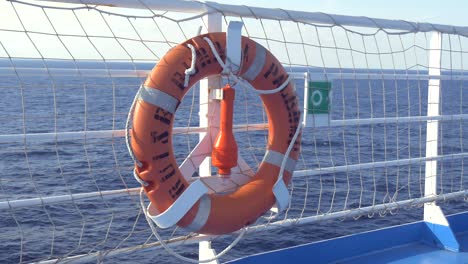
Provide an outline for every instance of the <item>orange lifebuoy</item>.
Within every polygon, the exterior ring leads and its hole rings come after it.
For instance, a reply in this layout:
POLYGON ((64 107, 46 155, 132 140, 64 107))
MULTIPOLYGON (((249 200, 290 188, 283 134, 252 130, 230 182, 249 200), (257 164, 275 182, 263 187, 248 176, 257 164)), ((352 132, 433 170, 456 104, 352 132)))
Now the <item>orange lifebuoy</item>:
MULTIPOLYGON (((192 38, 170 50, 157 64, 144 83, 144 93, 137 102, 134 110, 131 146, 135 156, 141 163, 135 170, 138 177, 148 184, 143 187, 153 206, 160 212, 166 211, 187 189, 189 184, 181 173, 175 160, 172 142, 172 132, 175 112, 180 102, 191 86, 207 76, 219 74, 224 70, 217 61, 208 43, 203 38, 210 38, 223 62, 225 59, 226 33, 211 33, 192 38), (189 85, 184 85, 185 71, 190 68, 192 57, 191 49, 186 46, 191 44, 196 50, 195 72, 190 76, 189 85)), ((181 227, 195 229, 198 233, 211 234, 223 234, 232 232, 252 223, 275 204, 275 198, 272 189, 278 177, 280 169, 278 162, 272 162, 285 154, 293 139, 294 134, 300 123, 300 112, 297 98, 293 85, 289 83, 285 87, 276 93, 260 95, 268 117, 268 138, 267 153, 254 177, 247 183, 234 192, 227 194, 207 194, 197 201, 176 224, 181 227)), ((288 79, 288 75, 278 60, 267 50, 259 44, 248 38, 242 36, 241 45, 242 51, 241 66, 237 75, 246 80, 257 90, 271 90, 279 87, 288 79)), ((283 181, 289 183, 299 151, 300 135, 295 142, 288 158, 289 168, 284 172, 283 181)))

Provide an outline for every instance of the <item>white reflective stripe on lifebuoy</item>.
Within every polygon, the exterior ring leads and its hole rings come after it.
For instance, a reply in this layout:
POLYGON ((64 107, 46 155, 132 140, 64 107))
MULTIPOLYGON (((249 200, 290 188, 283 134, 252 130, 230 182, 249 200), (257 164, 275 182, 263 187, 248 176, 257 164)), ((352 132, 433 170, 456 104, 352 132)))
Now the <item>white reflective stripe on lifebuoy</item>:
POLYGON ((243 73, 241 77, 245 79, 245 80, 252 81, 256 78, 261 71, 265 63, 266 57, 266 49, 262 46, 260 44, 256 43, 256 52, 255 57, 253 62, 249 68, 245 73, 243 73))
MULTIPOLYGON (((276 151, 270 150, 266 150, 266 152, 262 162, 264 162, 280 167, 282 163, 284 158, 284 154, 281 153, 276 151)), ((296 164, 297 161, 292 159, 288 157, 287 160, 285 167, 285 171, 287 171, 291 173, 294 171, 296 164)))
POLYGON ((179 104, 179 100, 176 98, 160 90, 153 88, 145 86, 143 86, 140 94, 139 99, 143 100, 143 101, 148 103, 159 107, 173 114, 174 114, 179 104))
POLYGON ((201 180, 197 180, 190 184, 187 188, 177 199, 172 205, 163 212, 157 215, 151 215, 148 209, 148 215, 151 219, 158 227, 163 228, 168 228, 177 224, 185 215, 196 203, 202 196, 208 193, 208 189, 205 185, 201 180))
POLYGON ((190 231, 195 232, 201 229, 206 223, 208 219, 211 209, 211 200, 209 196, 208 195, 204 195, 200 200, 200 202, 198 210, 196 215, 191 224, 184 228, 190 231))

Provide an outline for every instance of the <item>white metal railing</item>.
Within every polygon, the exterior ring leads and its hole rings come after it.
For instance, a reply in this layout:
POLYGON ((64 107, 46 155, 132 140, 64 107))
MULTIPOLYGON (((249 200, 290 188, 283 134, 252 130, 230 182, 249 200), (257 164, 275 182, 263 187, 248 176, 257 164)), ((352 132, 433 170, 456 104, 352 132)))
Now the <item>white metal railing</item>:
MULTIPOLYGON (((358 217, 365 216, 372 217, 377 212, 382 212, 385 214, 389 211, 416 206, 426 203, 449 200, 468 196, 468 190, 465 190, 436 196, 427 196, 415 199, 392 202, 377 205, 358 208, 329 213, 296 219, 288 219, 278 221, 268 224, 254 226, 246 228, 246 233, 252 233, 262 231, 267 231, 297 225, 309 224, 324 221, 348 217, 358 217)), ((71 261, 75 260, 84 261, 90 261, 94 260, 102 255, 109 256, 109 257, 127 253, 134 251, 162 247, 160 242, 155 242, 151 243, 146 243, 142 245, 108 250, 62 258, 60 261, 71 261)), ((182 237, 164 241, 174 247, 199 243, 205 241, 209 241, 217 236, 205 235, 199 235, 190 237, 182 237)), ((50 259, 52 260, 40 261, 41 264, 57 263, 58 259, 50 259)))
MULTIPOLYGON (((64 132, 50 133, 39 133, 17 134, 12 134, 0 135, 0 143, 27 142, 27 143, 36 142, 53 142, 68 141, 88 139, 117 138, 125 137, 125 130, 111 130, 89 131, 64 132)), ((172 130, 174 135, 183 134, 199 134, 207 131, 208 127, 176 127, 172 130)), ((238 132, 241 131, 248 131, 265 130, 267 127, 267 123, 262 124, 233 125, 233 130, 238 132)))
MULTIPOLYGON (((455 34, 468 37, 468 27, 460 27, 379 19, 285 10, 228 5, 209 2, 198 2, 150 0, 133 1, 125 0, 117 2, 109 0, 58 0, 57 2, 88 4, 87 8, 92 9, 109 5, 132 8, 155 8, 162 10, 191 13, 196 13, 198 17, 204 17, 207 31, 220 31, 222 21, 220 12, 225 16, 260 19, 285 20, 306 23, 333 25, 341 27, 364 27, 415 32, 430 32, 434 37, 429 48, 431 58, 426 73, 422 71, 408 71, 404 73, 385 71, 368 73, 348 71, 319 73, 307 72, 308 78, 316 80, 337 80, 341 79, 364 80, 395 80, 399 79, 429 81, 428 116, 400 116, 373 118, 330 120, 329 127, 420 122, 427 122, 426 157, 420 157, 349 164, 296 171, 293 176, 297 178, 337 173, 416 164, 426 164, 425 196, 409 200, 393 201, 357 208, 351 208, 336 212, 323 213, 313 216, 307 216, 296 219, 281 220, 264 225, 249 227, 248 232, 267 230, 280 227, 346 217, 354 217, 411 206, 415 206, 442 200, 464 197, 468 194, 466 190, 457 190, 450 193, 437 193, 437 161, 460 160, 468 157, 468 152, 464 152, 445 154, 437 152, 439 122, 468 121, 468 113, 440 115, 440 97, 439 92, 440 80, 468 80, 468 75, 461 71, 448 74, 441 72, 440 58, 442 50, 441 45, 441 34, 455 34)), ((0 76, 40 76, 81 77, 142 78, 148 74, 148 70, 96 69, 71 69, 49 68, 22 68, 0 67, 0 76)), ((0 144, 72 141, 85 139, 118 138, 124 137, 126 130, 102 130, 100 131, 83 131, 40 133, 8 134, 0 135, 0 144)), ((141 188, 130 188, 128 189, 46 196, 27 199, 13 199, 0 202, 0 210, 8 210, 36 206, 40 206, 77 200, 98 198, 109 199, 126 195, 136 195, 141 188)), ((208 88, 218 85, 216 78, 202 81, 200 92, 200 127, 175 127, 173 134, 199 134, 202 139, 209 127, 214 125, 207 116, 215 105, 208 100, 208 88)), ((71 257, 68 259, 78 258, 82 260, 99 257, 100 254, 111 255, 152 247, 161 246, 158 242, 135 247, 123 248, 71 257)), ((173 245, 194 243, 211 239, 210 235, 175 239, 170 241, 173 245)), ((267 129, 266 123, 234 125, 235 131, 254 131, 267 129)), ((211 175, 209 160, 200 166, 201 175, 211 175)), ((304 73, 290 73, 296 78, 304 78, 304 73)), ((429 210, 424 214, 430 214, 429 210)))
MULTIPOLYGON (((0 77, 16 77, 16 75, 24 77, 31 77, 48 75, 52 77, 91 77, 100 78, 104 77, 121 78, 145 78, 150 72, 150 70, 115 69, 83 68, 78 69, 56 68, 46 68, 48 69, 33 67, 29 68, 19 67, 0 67, 0 77)), ((365 72, 366 69, 358 69, 341 72, 339 70, 329 71, 324 72, 320 72, 308 71, 309 79, 316 80, 335 80, 339 79, 362 80, 415 80, 424 81, 429 79, 452 80, 468 80, 468 75, 461 72, 456 72, 444 75, 432 75, 421 70, 419 71, 414 70, 403 73, 398 73, 391 70, 387 70, 380 72, 365 72), (358 70, 363 71, 359 73, 358 70)), ((298 79, 302 77, 301 69, 298 65, 298 70, 293 72, 289 71, 292 76, 298 79)))
MULTIPOLYGON (((293 176, 295 178, 306 177, 318 175, 323 175, 335 173, 356 171, 370 169, 416 164, 421 164, 424 162, 458 160, 468 157, 468 152, 464 153, 449 154, 430 157, 424 157, 412 158, 393 160, 379 161, 368 163, 364 163, 330 167, 325 167, 317 169, 301 170, 294 171, 293 176)), ((140 188, 130 188, 128 189, 81 193, 53 196, 45 196, 37 198, 23 199, 9 200, 0 202, 0 210, 15 209, 20 208, 53 204, 85 199, 99 198, 100 197, 110 199, 127 195, 138 195, 140 188)), ((199 178, 193 177, 193 181, 199 178)))
MULTIPOLYGON (((51 142, 71 141, 75 140, 113 138, 121 138, 125 136, 125 130, 101 130, 99 131, 85 131, 67 132, 45 133, 11 134, 0 135, 0 143, 5 143, 24 142, 28 143, 51 142)), ((468 120, 468 114, 451 114, 449 115, 425 116, 405 116, 378 118, 347 119, 337 120, 330 120, 329 126, 333 127, 348 126, 359 126, 381 124, 404 123, 417 122, 438 121, 442 121, 446 122, 451 121, 455 121, 468 120)), ((268 126, 267 122, 257 124, 233 125, 233 131, 235 132, 267 130, 268 126)), ((173 135, 184 134, 197 134, 206 132, 209 128, 205 127, 175 127, 173 131, 173 135)))
MULTIPOLYGON (((293 21, 305 23, 314 23, 330 25, 352 26, 361 27, 380 28, 400 30, 411 32, 426 32, 437 31, 443 33, 451 34, 468 35, 468 27, 422 23, 399 20, 393 20, 329 14, 317 12, 310 12, 243 6, 237 5, 221 4, 209 1, 203 2, 182 1, 146 0, 135 1, 129 0, 121 0, 118 4, 119 7, 130 8, 151 9, 200 14, 200 16, 213 14, 219 12, 225 16, 246 17, 260 19, 282 20, 289 21, 293 18, 293 21)), ((65 2, 70 3, 109 6, 114 6, 117 4, 112 0, 51 0, 54 2, 65 2)))

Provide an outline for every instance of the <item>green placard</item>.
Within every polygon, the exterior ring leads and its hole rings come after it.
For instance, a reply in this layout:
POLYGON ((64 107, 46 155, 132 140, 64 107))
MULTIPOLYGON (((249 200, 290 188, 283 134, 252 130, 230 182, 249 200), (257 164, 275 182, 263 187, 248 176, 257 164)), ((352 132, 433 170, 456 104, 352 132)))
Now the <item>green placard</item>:
POLYGON ((331 82, 316 82, 310 81, 308 90, 307 109, 307 114, 328 114, 330 108, 329 106, 330 102, 329 98, 331 86, 331 82))

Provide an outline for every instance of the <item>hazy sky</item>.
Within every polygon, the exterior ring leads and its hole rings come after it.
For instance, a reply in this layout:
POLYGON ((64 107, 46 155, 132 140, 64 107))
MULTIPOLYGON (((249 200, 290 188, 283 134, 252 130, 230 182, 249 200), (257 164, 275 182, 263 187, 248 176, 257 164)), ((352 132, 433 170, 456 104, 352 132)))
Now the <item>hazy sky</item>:
POLYGON ((220 0, 216 2, 231 4, 241 4, 264 7, 273 7, 294 10, 317 12, 358 16, 363 16, 393 19, 400 19, 418 22, 427 22, 443 24, 452 24, 462 26, 468 26, 468 1, 464 0, 286 0, 234 0, 220 0))

